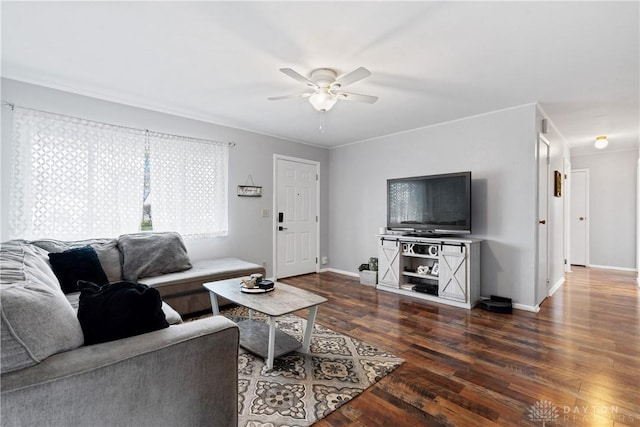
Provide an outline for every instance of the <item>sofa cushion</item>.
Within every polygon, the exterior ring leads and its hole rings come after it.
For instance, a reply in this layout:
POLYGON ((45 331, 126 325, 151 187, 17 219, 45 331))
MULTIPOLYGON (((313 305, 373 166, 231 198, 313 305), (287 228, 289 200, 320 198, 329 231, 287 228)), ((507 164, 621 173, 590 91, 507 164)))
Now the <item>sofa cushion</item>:
POLYGON ((202 283, 207 282, 237 277, 243 277, 255 273, 259 273, 266 274, 263 266, 236 258, 228 257, 222 258, 214 258, 194 261, 191 269, 185 271, 141 279, 138 283, 143 283, 153 287, 159 288, 179 285, 196 281, 201 284, 197 287, 204 292, 208 292, 202 287, 202 283))
POLYGON ((164 313, 167 323, 170 325, 178 324, 183 322, 182 318, 179 313, 175 310, 168 304, 164 301, 162 301, 162 310, 164 313))
POLYGON ((91 239, 75 241, 62 241, 51 239, 43 239, 32 241, 30 243, 43 249, 50 253, 59 253, 70 249, 87 246, 91 246, 96 251, 102 267, 110 283, 122 280, 122 273, 121 256, 116 239, 102 238, 97 239, 91 239))
MULTIPOLYGON (((183 316, 193 313, 211 309, 209 292, 203 287, 203 283, 232 278, 237 278, 249 276, 254 273, 266 274, 264 266, 230 257, 228 258, 217 258, 202 260, 194 260, 192 268, 182 272, 172 273, 159 276, 140 279, 138 283, 143 283, 158 289, 163 299, 183 316)), ((229 304, 227 300, 219 300, 221 305, 229 304)))
POLYGON ((123 256, 123 276, 124 280, 137 281, 139 278, 157 276, 168 273, 172 273, 190 269, 192 266, 183 241, 180 235, 174 232, 165 232, 161 233, 142 233, 122 235, 118 239, 118 245, 123 256))
POLYGON ((79 280, 89 281, 99 285, 103 285, 109 282, 107 276, 102 268, 96 252, 93 248, 89 246, 71 249, 59 253, 49 253, 49 259, 52 269, 59 281, 64 293, 69 293, 78 291, 78 286, 77 284, 79 280))
POLYGON ((54 354, 80 347, 83 343, 83 333, 74 311, 62 292, 56 278, 39 250, 28 245, 20 245, 12 247, 3 245, 0 251, 0 264, 2 271, 0 308, 1 320, 1 353, 0 366, 3 374, 34 365, 54 354))
POLYGON ((85 345, 94 344, 121 339, 165 328, 169 326, 162 309, 162 302, 158 291, 145 285, 124 281, 108 284, 102 286, 86 281, 79 281, 80 296, 77 316, 83 329, 85 345))
POLYGON ((53 273, 48 263, 48 253, 40 248, 29 245, 28 241, 20 240, 12 240, 1 244, 3 255, 0 259, 0 281, 4 284, 9 284, 26 280, 27 275, 41 282, 50 286, 55 289, 61 289, 58 280, 53 273), (24 251, 26 247, 28 253, 26 262, 24 251))

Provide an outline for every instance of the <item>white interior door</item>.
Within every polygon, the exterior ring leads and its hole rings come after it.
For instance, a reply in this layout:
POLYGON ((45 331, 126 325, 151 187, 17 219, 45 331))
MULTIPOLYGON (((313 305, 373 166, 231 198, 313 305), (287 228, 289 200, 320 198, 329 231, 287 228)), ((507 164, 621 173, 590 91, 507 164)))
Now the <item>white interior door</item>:
POLYGON ((286 158, 276 158, 276 201, 274 210, 276 226, 276 253, 275 278, 281 278, 305 274, 317 271, 318 251, 318 163, 286 158))
POLYGON ((575 170, 571 172, 571 209, 570 229, 571 231, 570 264, 575 265, 580 265, 584 266, 588 265, 588 217, 587 213, 588 205, 588 170, 575 170))
POLYGON ((549 228, 548 221, 549 173, 549 145, 541 135, 538 139, 538 240, 538 277, 536 287, 536 303, 541 303, 548 294, 548 232, 549 228))

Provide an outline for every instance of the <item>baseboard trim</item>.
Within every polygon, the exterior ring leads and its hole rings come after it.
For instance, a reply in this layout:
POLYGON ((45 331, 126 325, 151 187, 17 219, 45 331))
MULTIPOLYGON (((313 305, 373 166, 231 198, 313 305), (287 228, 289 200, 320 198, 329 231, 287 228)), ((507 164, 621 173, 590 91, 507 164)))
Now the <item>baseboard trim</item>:
POLYGON ((588 267, 593 268, 602 269, 606 269, 622 271, 627 271, 634 272, 639 271, 635 268, 629 268, 623 267, 609 266, 599 265, 589 264, 588 267))
POLYGON ((513 303, 513 308, 521 310, 526 311, 537 313, 541 310, 539 306, 533 306, 516 303, 513 303))
MULTIPOLYGON (((523 304, 513 303, 513 308, 520 310, 532 312, 537 313, 541 310, 539 306, 532 306, 523 304)), ((331 268, 327 268, 326 271, 344 275, 354 277, 359 277, 358 273, 337 269, 331 268)), ((559 287, 564 281, 564 277, 560 283, 554 286, 554 288, 559 287)))
POLYGON ((549 290, 548 295, 549 297, 553 296, 554 293, 564 284, 565 280, 565 278, 563 277, 549 290))

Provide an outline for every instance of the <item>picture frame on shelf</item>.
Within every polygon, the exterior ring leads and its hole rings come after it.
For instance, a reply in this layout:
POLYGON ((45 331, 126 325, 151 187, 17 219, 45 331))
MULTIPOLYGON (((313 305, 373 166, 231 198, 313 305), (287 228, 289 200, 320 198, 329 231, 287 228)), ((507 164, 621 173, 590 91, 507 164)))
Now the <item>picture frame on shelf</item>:
POLYGON ((439 274, 439 263, 437 262, 435 262, 432 267, 431 269, 431 273, 430 274, 434 276, 438 276, 439 274))
POLYGON ((554 171, 554 196, 557 197, 561 197, 562 193, 562 175, 558 170, 554 171))

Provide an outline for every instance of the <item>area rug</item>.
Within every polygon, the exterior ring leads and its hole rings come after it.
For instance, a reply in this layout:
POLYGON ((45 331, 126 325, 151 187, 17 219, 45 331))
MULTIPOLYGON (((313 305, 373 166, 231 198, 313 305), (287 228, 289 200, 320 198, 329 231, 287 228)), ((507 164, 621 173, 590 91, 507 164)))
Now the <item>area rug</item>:
MULTIPOLYGON (((311 425, 358 395, 398 367, 404 360, 377 348, 316 324, 313 332, 309 354, 294 352, 275 359, 273 371, 267 371, 264 360, 240 348, 239 361, 239 427, 299 427, 311 425)), ((302 342, 306 320, 294 315, 278 317, 276 327, 302 342)), ((248 310, 242 306, 223 310, 222 314, 234 321, 248 318, 248 310)), ((267 321, 265 317, 254 312, 254 319, 267 321)))

